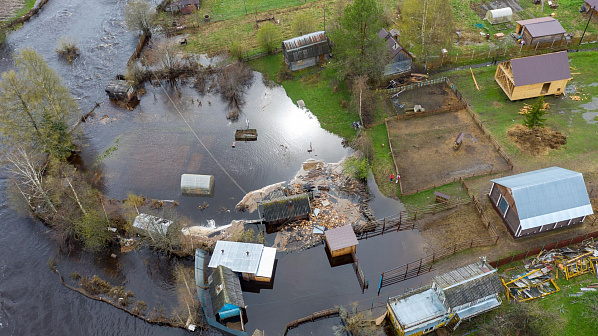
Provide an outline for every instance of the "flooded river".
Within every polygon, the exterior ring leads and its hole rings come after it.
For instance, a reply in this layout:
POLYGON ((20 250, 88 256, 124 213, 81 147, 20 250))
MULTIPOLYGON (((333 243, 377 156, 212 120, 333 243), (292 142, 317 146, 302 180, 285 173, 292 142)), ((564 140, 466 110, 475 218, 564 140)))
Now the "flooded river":
MULTIPOLYGON (((117 73, 122 73, 138 38, 125 30, 122 16, 125 0, 84 1, 80 0, 51 0, 37 17, 9 36, 0 50, 0 72, 10 69, 11 53, 18 48, 34 47, 61 76, 79 102, 82 112, 89 111, 97 101, 103 103, 94 116, 83 128, 85 147, 82 157, 84 166, 102 175, 101 188, 111 198, 125 198, 129 192, 154 198, 180 201, 176 210, 199 225, 213 219, 218 226, 228 224, 232 219, 257 218, 256 214, 241 213, 231 210, 247 191, 292 178, 300 167, 300 163, 311 157, 329 162, 338 162, 352 151, 342 146, 342 139, 322 129, 317 120, 310 112, 297 107, 279 86, 267 87, 257 72, 247 93, 239 122, 232 123, 225 119, 226 105, 216 93, 200 94, 186 82, 176 87, 146 85, 147 92, 134 112, 111 105, 104 93, 103 88, 117 73), (215 176, 215 194, 213 198, 183 197, 180 193, 180 175, 184 173, 210 174, 215 176), (71 65, 57 58, 55 51, 56 40, 63 36, 75 37, 83 54, 71 65), (247 119, 250 127, 258 130, 258 141, 232 144, 235 130, 246 126, 247 119), (95 158, 113 145, 118 149, 110 156, 99 162, 95 158), (202 212, 198 208, 205 200, 210 206, 202 212)), ((160 304, 168 311, 175 305, 176 293, 172 287, 171 268, 178 261, 160 257, 146 250, 118 255, 118 259, 84 253, 67 255, 61 254, 52 240, 48 228, 19 214, 9 207, 6 186, 9 182, 5 177, 1 180, 0 213, 2 220, 0 226, 0 335, 111 335, 184 335, 186 331, 150 325, 106 304, 90 300, 63 287, 47 265, 49 259, 59 260, 59 269, 66 276, 75 270, 84 275, 98 274, 115 284, 123 284, 151 306, 160 304)), ((279 253, 274 288, 244 294, 249 317, 248 330, 265 329, 268 335, 279 334, 287 322, 319 310, 373 297, 380 272, 418 258, 422 253, 420 233, 405 231, 361 241, 356 252, 371 287, 362 295, 351 265, 330 267, 323 246, 296 253, 279 253)), ((371 207, 379 218, 402 210, 402 204, 381 196, 371 179, 373 198, 371 207)), ((422 278, 389 288, 383 295, 419 283, 422 278)), ((312 328, 308 333, 329 335, 330 327, 312 328)))

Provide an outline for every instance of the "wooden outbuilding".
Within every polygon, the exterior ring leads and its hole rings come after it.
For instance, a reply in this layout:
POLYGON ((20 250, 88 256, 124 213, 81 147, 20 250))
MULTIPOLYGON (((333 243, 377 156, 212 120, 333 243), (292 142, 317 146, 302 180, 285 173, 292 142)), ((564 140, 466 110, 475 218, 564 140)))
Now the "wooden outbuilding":
POLYGON ((192 13, 196 10, 200 8, 200 0, 179 0, 175 1, 172 1, 168 7, 169 10, 173 13, 191 14, 192 13))
POLYGON ((554 53, 513 59, 498 64, 495 75, 495 80, 507 95, 511 101, 548 95, 559 95, 563 93, 567 84, 572 78, 566 51, 554 53))
POLYGON ((268 225, 277 225, 296 220, 308 219, 311 212, 311 208, 309 194, 304 193, 294 195, 277 197, 263 202, 258 209, 260 211, 263 222, 268 225))
POLYGON ((358 243, 358 241, 351 225, 344 225, 344 226, 325 231, 326 244, 329 250, 331 257, 337 257, 351 254, 356 252, 356 246, 358 243))
POLYGON ((245 307, 240 281, 238 275, 228 268, 220 265, 213 272, 208 279, 209 289, 213 312, 219 321, 222 321, 231 318, 238 317, 243 318, 245 307))
POLYGON ((385 48, 386 48, 391 62, 385 66, 384 72, 384 76, 405 75, 411 73, 413 56, 405 49, 400 45, 397 38, 401 35, 398 31, 393 29, 389 32, 383 28, 378 33, 378 37, 385 40, 385 48))
POLYGON ((315 32, 283 41, 282 45, 284 60, 289 70, 294 71, 317 65, 319 63, 321 63, 330 58, 331 49, 329 41, 324 31, 315 32))
POLYGON ((585 0, 584 5, 587 12, 591 14, 595 17, 598 15, 598 0, 585 0))
POLYGON ((492 180, 493 184, 488 195, 493 206, 513 236, 516 238, 569 226, 580 224, 585 220, 586 216, 593 214, 592 208, 582 174, 558 167, 552 167, 492 180))
POLYGON ((270 282, 273 276, 276 256, 276 248, 266 247, 262 244, 244 243, 218 240, 216 243, 212 257, 209 263, 208 267, 215 269, 219 266, 225 266, 229 268, 247 281, 270 282))
POLYGON ((106 93, 110 99, 115 100, 126 102, 136 99, 135 91, 132 85, 127 81, 123 79, 116 79, 109 82, 105 89, 106 93))
POLYGON ((518 21, 516 21, 516 28, 515 32, 526 44, 547 43, 555 43, 561 41, 564 37, 565 31, 558 20, 551 17, 543 17, 518 21))

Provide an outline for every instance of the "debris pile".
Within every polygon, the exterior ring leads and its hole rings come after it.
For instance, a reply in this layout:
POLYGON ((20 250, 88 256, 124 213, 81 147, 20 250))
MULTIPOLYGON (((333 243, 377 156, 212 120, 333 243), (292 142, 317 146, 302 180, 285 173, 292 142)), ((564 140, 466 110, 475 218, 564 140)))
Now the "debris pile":
MULTIPOLYGON (((519 114, 523 115, 527 114, 531 111, 532 107, 532 106, 528 104, 524 104, 524 107, 519 110, 519 114)), ((548 111, 550 108, 550 104, 548 103, 544 103, 543 108, 540 110, 544 111, 548 111)))

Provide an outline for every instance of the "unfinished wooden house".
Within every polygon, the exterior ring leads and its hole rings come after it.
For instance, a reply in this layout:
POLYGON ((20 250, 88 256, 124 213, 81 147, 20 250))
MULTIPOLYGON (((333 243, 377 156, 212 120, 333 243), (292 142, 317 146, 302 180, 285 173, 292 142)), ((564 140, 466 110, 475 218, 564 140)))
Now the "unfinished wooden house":
POLYGON ((480 261, 433 278, 432 284, 396 297, 390 298, 387 304, 389 318, 395 330, 399 336, 416 335, 422 335, 430 333, 439 328, 444 327, 454 330, 459 325, 461 320, 471 318, 498 307, 502 303, 500 296, 504 290, 496 271, 484 261, 480 261))
POLYGON ((397 39, 399 32, 395 30, 392 34, 383 28, 378 33, 378 37, 385 40, 385 47, 387 50, 390 60, 389 64, 386 65, 384 71, 384 76, 389 76, 402 75, 411 73, 413 56, 399 44, 397 39))
POLYGON ((351 224, 339 227, 325 231, 325 237, 326 245, 330 253, 331 257, 335 257, 352 254, 356 252, 356 246, 358 242, 352 226, 351 224))
POLYGON ((247 281, 253 281, 270 282, 273 276, 276 253, 276 248, 265 247, 263 244, 257 244, 223 241, 217 241, 212 257, 208 265, 209 268, 215 269, 221 265, 229 268, 247 281))
POLYGON ((219 322, 227 319, 236 317, 243 318, 245 309, 242 290, 239 278, 232 270, 224 266, 219 265, 208 278, 208 287, 212 305, 213 313, 219 322))
POLYGON ((563 93, 567 84, 572 78, 566 51, 554 53, 513 59, 498 64, 495 75, 495 80, 507 95, 511 101, 548 95, 559 95, 563 93))
POLYGON ((293 38, 282 42, 282 46, 285 63, 291 71, 295 71, 316 65, 330 58, 331 49, 328 38, 323 30, 293 38))
POLYGON ((515 32, 525 44, 529 45, 539 43, 555 43, 561 41, 564 37, 565 31, 558 20, 551 17, 543 17, 541 18, 537 18, 526 20, 516 21, 516 28, 515 32))
POLYGON ((311 212, 309 194, 305 193, 288 196, 283 196, 271 199, 260 204, 259 209, 263 222, 268 225, 276 225, 297 220, 308 219, 311 212))
POLYGON ((594 214, 592 208, 582 174, 558 167, 552 167, 492 180, 492 186, 490 190, 489 197, 492 204, 513 236, 517 238, 582 223, 588 215, 594 214))

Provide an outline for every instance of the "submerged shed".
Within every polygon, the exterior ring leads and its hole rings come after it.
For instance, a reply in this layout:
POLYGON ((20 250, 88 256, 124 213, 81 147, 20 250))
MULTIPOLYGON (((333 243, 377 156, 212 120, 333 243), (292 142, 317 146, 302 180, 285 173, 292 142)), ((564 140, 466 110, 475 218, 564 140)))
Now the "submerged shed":
POLYGON ((359 244, 353 229, 351 224, 325 231, 326 244, 330 252, 332 257, 336 257, 350 254, 356 252, 356 245, 359 244))
POLYGON ((498 24, 502 23, 509 22, 512 20, 513 12, 511 8, 509 7, 504 7, 506 8, 502 8, 490 10, 487 11, 485 18, 490 24, 498 24))
POLYGON ((184 174, 183 174, 181 177, 181 191, 183 195, 209 196, 213 195, 214 181, 214 177, 211 175, 184 174))
POLYGON ((135 94, 134 88, 127 80, 116 79, 109 82, 105 89, 106 94, 108 95, 110 99, 117 100, 128 101, 134 98, 135 94))
POLYGON ((240 281, 238 275, 228 268, 222 265, 217 267, 208 279, 209 289, 212 305, 214 315, 220 320, 238 316, 242 317, 245 306, 240 281))
POLYGON ((305 194, 298 194, 289 196, 285 196, 273 199, 271 201, 261 204, 261 211, 264 222, 269 225, 276 225, 295 220, 308 219, 311 212, 310 200, 308 194, 304 193, 305 194))
POLYGON ((133 226, 135 228, 143 233, 153 233, 166 234, 169 228, 173 223, 173 221, 142 213, 137 216, 134 221, 133 226))

